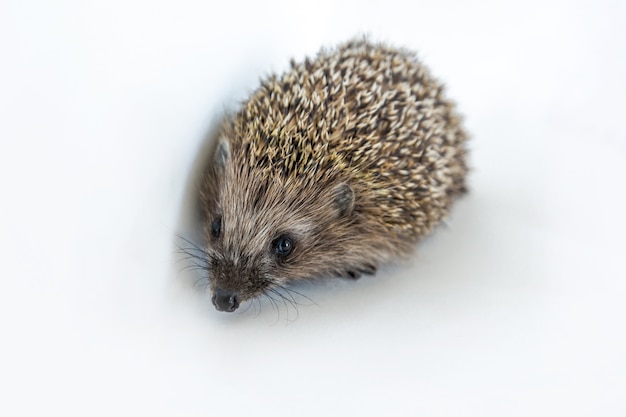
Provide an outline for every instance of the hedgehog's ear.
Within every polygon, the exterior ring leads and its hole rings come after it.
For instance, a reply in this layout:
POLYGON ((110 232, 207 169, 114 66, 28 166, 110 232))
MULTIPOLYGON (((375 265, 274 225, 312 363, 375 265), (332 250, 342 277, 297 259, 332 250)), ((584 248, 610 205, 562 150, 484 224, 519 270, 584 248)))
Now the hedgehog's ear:
POLYGON ((334 205, 338 211, 338 217, 349 216, 352 212, 354 207, 354 203, 355 199, 353 190, 347 183, 342 183, 335 187, 333 197, 333 201, 334 205))
POLYGON ((218 170, 222 170, 230 157, 230 150, 228 142, 226 138, 220 138, 215 152, 214 158, 214 162, 215 166, 218 170))

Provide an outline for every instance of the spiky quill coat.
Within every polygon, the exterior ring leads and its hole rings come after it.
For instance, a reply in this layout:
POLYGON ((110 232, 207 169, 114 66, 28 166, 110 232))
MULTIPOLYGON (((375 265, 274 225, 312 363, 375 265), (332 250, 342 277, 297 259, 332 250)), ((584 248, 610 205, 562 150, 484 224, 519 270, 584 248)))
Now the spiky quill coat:
POLYGON ((214 163, 206 176, 202 194, 212 288, 226 288, 239 294, 242 300, 254 297, 271 288, 298 279, 332 275, 353 276, 374 272, 379 264, 399 259, 412 252, 414 243, 445 217, 455 197, 465 190, 466 162, 466 137, 452 103, 444 97, 443 88, 411 52, 357 39, 332 50, 322 50, 315 58, 296 63, 285 74, 269 76, 223 127, 214 163), (281 236, 290 236, 294 244, 288 257, 276 257, 275 242, 281 236), (215 233, 216 218, 221 228, 215 233))

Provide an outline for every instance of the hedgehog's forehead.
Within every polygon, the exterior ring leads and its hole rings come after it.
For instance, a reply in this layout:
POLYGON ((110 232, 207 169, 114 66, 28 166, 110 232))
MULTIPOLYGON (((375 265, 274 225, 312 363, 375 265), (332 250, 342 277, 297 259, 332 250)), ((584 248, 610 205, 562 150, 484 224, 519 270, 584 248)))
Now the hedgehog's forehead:
POLYGON ((272 240, 282 233, 290 233, 299 236, 305 236, 311 233, 314 227, 313 217, 308 209, 312 203, 306 191, 301 192, 302 183, 261 172, 257 174, 243 169, 235 169, 223 178, 220 202, 224 226, 224 237, 232 247, 246 245, 249 253, 260 247, 266 247, 268 241, 272 240))

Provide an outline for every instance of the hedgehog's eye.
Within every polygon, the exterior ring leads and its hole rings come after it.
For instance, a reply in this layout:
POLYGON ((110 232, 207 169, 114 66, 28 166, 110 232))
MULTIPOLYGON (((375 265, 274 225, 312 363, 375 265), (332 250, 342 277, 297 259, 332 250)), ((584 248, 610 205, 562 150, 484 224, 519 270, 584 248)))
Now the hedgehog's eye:
POLYGON ((213 221, 211 225, 211 230, 212 234, 215 238, 219 238, 221 234, 221 226, 222 220, 221 216, 217 216, 213 221))
POLYGON ((293 251, 294 245, 293 239, 286 235, 283 235, 274 240, 273 244, 273 248, 276 255, 282 258, 286 257, 288 255, 293 251))

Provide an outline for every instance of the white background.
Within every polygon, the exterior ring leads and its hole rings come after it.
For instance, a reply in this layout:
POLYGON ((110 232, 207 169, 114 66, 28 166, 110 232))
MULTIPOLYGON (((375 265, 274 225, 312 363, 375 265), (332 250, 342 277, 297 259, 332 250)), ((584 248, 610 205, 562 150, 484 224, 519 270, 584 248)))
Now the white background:
POLYGON ((0 8, 0 415, 221 415, 626 416, 626 273, 625 262, 626 210, 626 5, 617 1, 431 2, 242 2, 115 0, 1 1, 0 8), (376 277, 302 285, 298 289, 316 302, 295 310, 264 305, 261 313, 218 314, 207 297, 190 291, 174 259, 174 234, 188 227, 189 209, 184 203, 206 137, 224 111, 235 109, 266 73, 285 70, 291 57, 298 59, 361 33, 416 50, 437 77, 445 81, 471 132, 471 193, 456 205, 447 224, 417 247, 415 259, 408 265, 384 268, 376 277))

